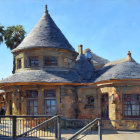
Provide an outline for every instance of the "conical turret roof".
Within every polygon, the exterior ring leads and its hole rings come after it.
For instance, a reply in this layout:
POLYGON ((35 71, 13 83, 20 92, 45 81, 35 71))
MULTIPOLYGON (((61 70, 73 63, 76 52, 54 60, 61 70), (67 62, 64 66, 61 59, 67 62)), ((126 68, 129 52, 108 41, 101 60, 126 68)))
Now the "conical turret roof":
POLYGON ((72 51, 76 52, 75 51, 75 50, 70 44, 61 31, 54 22, 49 13, 48 14, 47 6, 46 9, 42 17, 35 27, 32 30, 17 48, 13 49, 12 53, 13 52, 15 52, 21 50, 33 48, 57 48, 64 49, 72 51))

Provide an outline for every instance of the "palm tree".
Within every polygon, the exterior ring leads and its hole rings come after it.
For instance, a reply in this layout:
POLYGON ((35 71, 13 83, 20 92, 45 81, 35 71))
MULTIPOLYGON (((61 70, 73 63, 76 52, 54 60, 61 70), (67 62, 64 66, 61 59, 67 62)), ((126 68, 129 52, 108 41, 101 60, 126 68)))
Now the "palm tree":
POLYGON ((4 26, 0 25, 0 45, 4 40, 4 35, 5 31, 4 30, 4 26))
MULTIPOLYGON (((16 26, 11 26, 7 27, 5 31, 4 36, 5 43, 8 48, 10 48, 10 50, 12 50, 18 46, 22 41, 24 38, 26 33, 22 25, 18 25, 16 26)), ((12 73, 15 73, 15 58, 13 58, 13 69, 12 73)))
POLYGON ((5 45, 6 44, 9 49, 10 47, 10 51, 11 50, 15 48, 21 43, 24 38, 26 33, 22 25, 19 25, 15 26, 10 26, 6 28, 4 37, 5 41, 5 45))

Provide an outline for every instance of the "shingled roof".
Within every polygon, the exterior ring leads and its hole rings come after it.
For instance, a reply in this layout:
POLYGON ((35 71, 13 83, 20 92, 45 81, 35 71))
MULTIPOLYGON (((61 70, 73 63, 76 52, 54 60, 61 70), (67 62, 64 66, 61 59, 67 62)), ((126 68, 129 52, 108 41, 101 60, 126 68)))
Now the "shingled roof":
POLYGON ((81 81, 80 76, 77 74, 78 73, 72 70, 66 71, 51 71, 35 70, 30 70, 28 71, 27 71, 16 73, 12 75, 7 78, 6 78, 1 81, 0 80, 0 84, 9 83, 14 83, 21 82, 19 83, 26 82, 38 82, 55 83, 79 83, 81 81))
POLYGON ((93 71, 94 73, 94 68, 87 59, 84 54, 79 54, 76 60, 76 71, 78 72, 84 82, 86 80, 87 81, 91 79, 92 75, 93 71))
POLYGON ((73 47, 72 47, 61 31, 54 22, 49 13, 48 14, 47 6, 46 9, 42 17, 38 23, 27 36, 18 47, 12 50, 12 52, 15 52, 21 50, 33 48, 57 48, 64 49, 72 51, 76 52, 75 51, 73 47))
POLYGON ((113 79, 140 79, 140 64, 135 61, 131 56, 131 54, 129 51, 128 56, 125 60, 125 61, 112 65, 109 65, 104 67, 99 70, 96 71, 94 75, 94 80, 95 82, 99 81, 103 81, 113 79))
POLYGON ((84 50, 84 53, 90 52, 91 56, 91 61, 93 61, 93 63, 105 64, 110 62, 109 61, 109 60, 103 58, 94 53, 88 48, 84 50))

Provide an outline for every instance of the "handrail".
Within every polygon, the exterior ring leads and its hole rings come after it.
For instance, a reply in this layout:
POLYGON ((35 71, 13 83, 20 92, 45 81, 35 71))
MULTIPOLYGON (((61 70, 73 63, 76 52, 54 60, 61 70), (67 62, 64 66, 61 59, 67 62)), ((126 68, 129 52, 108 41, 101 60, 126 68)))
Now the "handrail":
POLYGON ((58 115, 55 116, 43 122, 29 130, 21 134, 16 137, 17 138, 24 136, 25 136, 30 132, 38 128, 43 127, 41 126, 49 122, 54 119, 58 118, 60 116, 58 115))
POLYGON ((93 126, 97 121, 98 123, 98 130, 99 136, 99 140, 102 140, 101 125, 101 119, 99 118, 97 118, 91 122, 84 127, 78 131, 71 137, 67 140, 74 140, 80 135, 86 131, 88 131, 86 130, 93 126))

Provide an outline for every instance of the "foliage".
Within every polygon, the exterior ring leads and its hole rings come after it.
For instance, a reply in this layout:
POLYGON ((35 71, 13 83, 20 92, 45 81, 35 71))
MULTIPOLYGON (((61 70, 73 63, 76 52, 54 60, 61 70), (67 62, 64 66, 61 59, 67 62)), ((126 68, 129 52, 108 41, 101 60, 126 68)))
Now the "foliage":
POLYGON ((21 43, 24 38, 26 33, 22 25, 18 25, 16 26, 11 26, 7 27, 5 31, 4 36, 5 43, 8 48, 10 48, 10 50, 14 49, 15 48, 21 43))
POLYGON ((0 45, 4 40, 4 32, 5 34, 4 26, 0 25, 0 45))
MULTIPOLYGON (((11 26, 7 27, 4 31, 4 26, 0 26, 0 42, 1 44, 4 40, 5 42, 5 43, 8 49, 9 47, 11 51, 13 49, 15 48, 21 43, 24 38, 26 33, 22 25, 17 25, 15 26, 11 26)), ((12 73, 15 73, 15 59, 13 56, 13 69, 12 73)))

